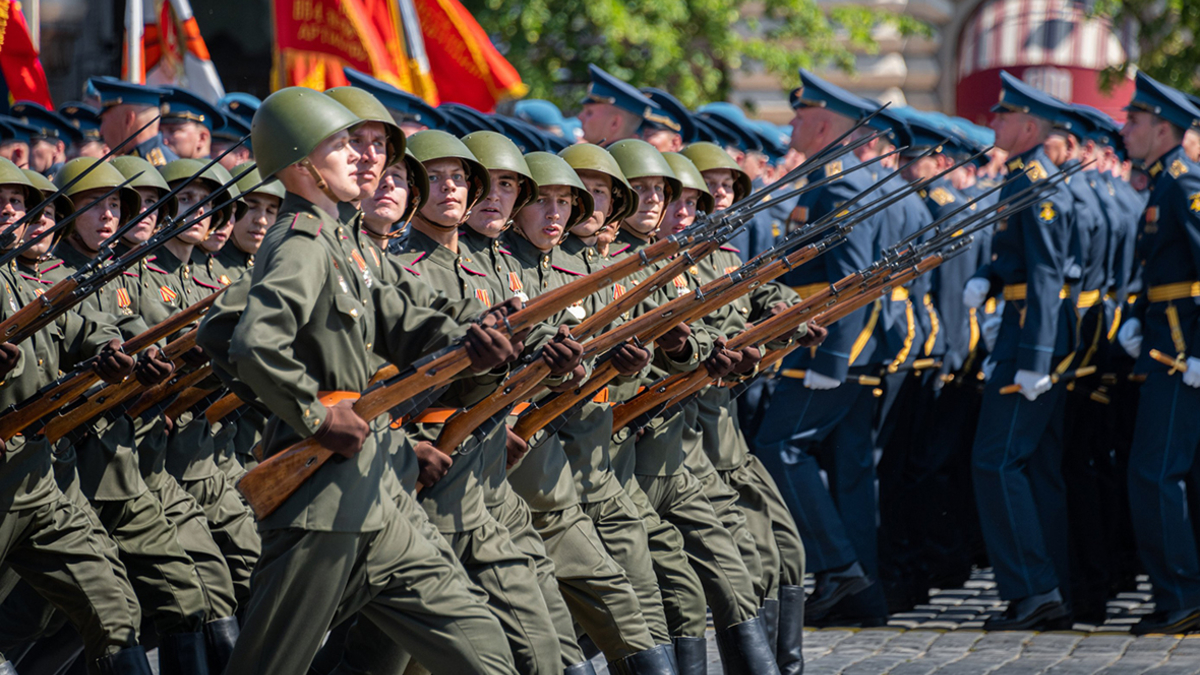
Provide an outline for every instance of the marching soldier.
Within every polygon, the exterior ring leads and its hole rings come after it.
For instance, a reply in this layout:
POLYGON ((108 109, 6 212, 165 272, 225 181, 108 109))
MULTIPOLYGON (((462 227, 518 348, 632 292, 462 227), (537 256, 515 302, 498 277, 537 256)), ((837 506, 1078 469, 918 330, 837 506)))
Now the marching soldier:
POLYGON ((162 115, 160 122, 161 135, 165 144, 180 158, 205 159, 209 157, 212 147, 213 135, 216 129, 220 128, 225 124, 224 116, 216 108, 200 97, 182 88, 170 86, 163 89, 167 92, 160 100, 162 115))
POLYGON ((68 153, 68 158, 83 156, 99 158, 105 155, 108 150, 100 131, 100 120, 99 111, 92 107, 78 102, 68 102, 59 106, 58 113, 63 117, 76 129, 80 136, 75 145, 68 153))
POLYGON ((1147 376, 1141 388, 1129 473, 1129 492, 1140 559, 1152 582, 1156 611, 1142 618, 1131 630, 1134 634, 1187 632, 1200 624, 1200 566, 1192 524, 1194 517, 1182 483, 1192 475, 1199 434, 1196 416, 1187 412, 1200 404, 1200 359, 1188 354, 1200 340, 1197 331, 1196 279, 1200 277, 1200 167, 1187 157, 1182 145, 1184 133, 1200 116, 1200 111, 1179 92, 1138 72, 1135 95, 1126 109, 1130 114, 1121 134, 1130 158, 1143 161, 1151 178, 1149 199, 1138 229, 1136 268, 1140 269, 1145 294, 1134 306, 1136 315, 1121 328, 1121 344, 1137 362, 1134 370, 1147 376), (1156 349, 1171 366, 1151 356, 1156 349))
MULTIPOLYGON (((1010 602, 1007 611, 984 624, 987 629, 1027 630, 1069 619, 1068 536, 1062 478, 1062 431, 1065 384, 1056 384, 1052 375, 1068 368, 1076 345, 1075 283, 1081 270, 1071 251, 1074 223, 1071 193, 1062 187, 1035 204, 1014 212, 998 224, 992 239, 992 260, 978 270, 963 291, 964 304, 978 310, 987 297, 1002 296, 1005 302, 999 333, 990 359, 996 364, 985 386, 983 405, 972 452, 974 485, 984 538, 1002 599, 1010 602), (1001 394, 1000 388, 1014 383, 1020 386, 1019 394, 1001 394)), ((996 146, 1008 153, 1007 167, 1010 173, 1020 175, 1001 189, 1000 200, 1047 179, 1058 170, 1043 148, 1061 104, 1004 72, 1002 96, 995 110, 996 146)))
POLYGON ((58 113, 33 102, 19 101, 11 107, 10 114, 22 122, 35 128, 37 132, 31 138, 29 168, 43 175, 52 176, 68 158, 67 149, 76 147, 83 138, 83 134, 68 120, 58 113))
MULTIPOLYGON (((362 391, 372 373, 366 355, 372 349, 403 366, 419 353, 443 346, 464 332, 444 315, 412 304, 399 291, 380 285, 376 297, 363 274, 344 268, 337 203, 361 197, 353 172, 360 155, 351 147, 347 130, 362 120, 325 94, 290 87, 270 96, 256 114, 253 126, 260 173, 279 178, 287 191, 277 223, 268 233, 250 276, 249 301, 231 336, 219 335, 223 323, 202 324, 200 341, 217 353, 228 340, 228 361, 242 387, 248 388, 272 413, 264 440, 264 456, 271 456, 299 440, 314 437, 347 459, 327 464, 277 510, 259 522, 264 552, 246 614, 246 625, 226 672, 282 675, 306 671, 328 627, 364 608, 384 633, 434 669, 452 672, 515 673, 502 631, 481 601, 466 590, 466 579, 401 516, 393 500, 385 499, 378 486, 388 468, 386 455, 377 449, 369 424, 356 415, 348 401, 327 405, 320 400, 320 391, 362 391), (314 567, 324 570, 319 584, 309 584, 314 567), (290 637, 286 646, 273 639, 276 634, 290 637)), ((487 371, 511 357, 513 348, 489 321, 466 330, 474 371, 487 371)))
POLYGON ((644 121, 677 126, 669 117, 662 115, 660 106, 637 89, 593 64, 589 64, 589 74, 591 81, 579 115, 584 141, 606 147, 622 139, 635 138, 644 121))

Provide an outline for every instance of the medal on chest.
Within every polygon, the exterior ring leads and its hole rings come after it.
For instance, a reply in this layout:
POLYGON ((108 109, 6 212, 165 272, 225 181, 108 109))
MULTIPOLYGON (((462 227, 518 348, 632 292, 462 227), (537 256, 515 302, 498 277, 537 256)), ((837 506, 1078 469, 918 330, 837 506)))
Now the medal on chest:
POLYGON ((509 287, 514 296, 522 300, 522 302, 528 302, 529 298, 527 294, 523 290, 523 284, 518 273, 516 272, 509 272, 509 287))
POLYGON ((160 286, 160 296, 165 303, 170 304, 174 304, 174 302, 178 296, 178 293, 172 289, 164 285, 165 286, 160 286))
POLYGON ((686 276, 682 275, 677 275, 673 280, 673 284, 676 288, 677 296, 681 296, 691 291, 688 285, 686 276))
POLYGON ((363 257, 357 248, 351 250, 351 258, 359 269, 365 285, 369 289, 372 285, 372 278, 368 267, 363 257))
POLYGON ((1159 210, 1159 206, 1151 206, 1146 209, 1145 214, 1145 223, 1143 228, 1144 234, 1156 234, 1158 230, 1159 210))
POLYGON ((489 295, 486 289, 475 289, 475 296, 486 306, 490 307, 491 303, 489 297, 489 295))

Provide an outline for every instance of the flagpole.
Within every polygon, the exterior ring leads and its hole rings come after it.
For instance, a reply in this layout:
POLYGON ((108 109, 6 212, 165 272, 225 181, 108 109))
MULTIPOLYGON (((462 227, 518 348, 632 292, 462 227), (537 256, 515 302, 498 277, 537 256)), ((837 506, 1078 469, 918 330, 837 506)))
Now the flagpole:
POLYGON ((430 78, 430 66, 426 51, 419 18, 416 9, 411 0, 396 0, 401 19, 402 29, 404 33, 406 47, 410 61, 415 65, 417 73, 413 80, 416 89, 415 93, 428 100, 430 92, 426 91, 430 78))
POLYGON ((142 75, 142 40, 144 28, 143 0, 127 0, 126 23, 127 49, 127 80, 136 83, 141 83, 142 75))
POLYGON ((41 30, 40 21, 40 0, 28 0, 29 12, 28 16, 30 27, 31 37, 31 41, 35 50, 40 53, 40 34, 41 30))

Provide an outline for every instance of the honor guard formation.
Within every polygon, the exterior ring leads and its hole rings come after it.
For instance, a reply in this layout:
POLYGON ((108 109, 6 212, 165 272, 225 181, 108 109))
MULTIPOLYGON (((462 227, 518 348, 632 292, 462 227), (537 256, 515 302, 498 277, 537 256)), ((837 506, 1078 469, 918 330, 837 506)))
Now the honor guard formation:
POLYGON ((1132 633, 1183 633, 1200 627, 1200 563, 1195 517, 1200 416, 1200 244, 1200 168, 1188 151, 1200 121, 1196 101, 1139 73, 1124 127, 1096 109, 1060 101, 1006 74, 991 131, 952 118, 877 104, 801 71, 790 130, 752 120, 728 102, 689 110, 663 89, 639 89, 595 67, 576 122, 547 101, 522 101, 508 117, 449 103, 438 107, 353 70, 345 88, 283 88, 264 100, 233 93, 215 105, 187 91, 92 78, 87 103, 49 109, 21 102, 0 123, 0 417, 3 567, 0 672, 150 674, 149 649, 162 675, 455 674, 587 675, 601 653, 613 674, 705 674, 710 620, 725 674, 799 675, 805 626, 877 626, 989 566, 1007 610, 987 620, 985 630, 1044 630, 1105 622, 1107 601, 1148 574, 1155 607, 1132 633))

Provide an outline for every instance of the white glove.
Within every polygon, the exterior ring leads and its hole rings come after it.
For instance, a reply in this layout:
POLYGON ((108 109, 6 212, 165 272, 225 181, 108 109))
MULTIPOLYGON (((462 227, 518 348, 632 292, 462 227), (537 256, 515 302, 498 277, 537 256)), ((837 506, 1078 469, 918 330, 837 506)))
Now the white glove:
POLYGON ((1200 359, 1193 357, 1188 357, 1186 364, 1188 369, 1182 374, 1183 382, 1187 385, 1194 388, 1200 388, 1200 359))
POLYGON ((811 369, 807 369, 803 382, 806 388, 817 390, 829 390, 837 388, 842 383, 834 378, 826 376, 811 369))
POLYGON ((982 323, 981 330, 983 339, 989 352, 993 352, 1003 322, 1003 318, 998 312, 997 314, 986 316, 982 323))
POLYGON ((977 278, 971 278, 964 287, 963 296, 963 304, 969 308, 978 308, 982 306, 986 300, 990 289, 990 283, 987 279, 977 278))
POLYGON ((1121 324, 1117 334, 1118 341, 1121 346, 1132 358, 1137 359, 1140 354, 1142 339, 1142 326, 1140 320, 1135 318, 1130 318, 1121 324))
POLYGON ((990 355, 985 360, 981 366, 981 370, 984 376, 984 382, 990 381, 997 364, 990 355))
POLYGON ((1052 388, 1052 382, 1049 374, 1026 370, 1018 370, 1014 378, 1014 383, 1020 386, 1021 390, 1020 393, 1032 402, 1039 396, 1052 388))

